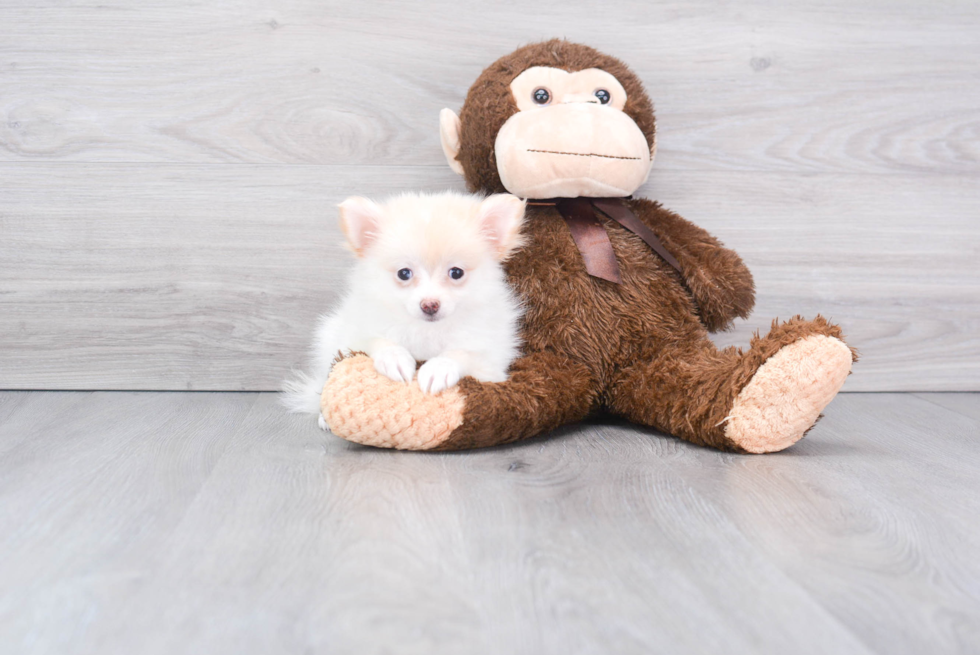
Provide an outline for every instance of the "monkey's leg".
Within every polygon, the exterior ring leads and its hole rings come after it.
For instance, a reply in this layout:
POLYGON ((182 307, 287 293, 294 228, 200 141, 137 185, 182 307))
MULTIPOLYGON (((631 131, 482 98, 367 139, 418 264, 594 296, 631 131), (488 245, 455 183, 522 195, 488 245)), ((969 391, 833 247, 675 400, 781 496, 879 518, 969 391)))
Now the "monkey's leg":
POLYGON ((610 386, 608 403, 610 410, 635 422, 651 426, 694 443, 740 452, 761 453, 785 449, 800 439, 813 425, 843 384, 856 357, 843 340, 840 329, 820 317, 811 322, 797 317, 781 325, 775 324, 767 336, 753 338, 747 352, 732 348, 720 351, 707 339, 660 349, 655 359, 637 363, 619 372, 610 386))
POLYGON ((580 420, 597 407, 598 389, 593 377, 584 366, 545 351, 525 356, 514 363, 507 382, 483 383, 466 377, 455 387, 435 395, 422 393, 416 380, 409 384, 395 382, 376 373, 371 360, 363 355, 352 356, 336 364, 324 388, 322 411, 331 432, 349 441, 379 447, 415 450, 450 450, 490 446, 528 438, 567 423, 580 420))

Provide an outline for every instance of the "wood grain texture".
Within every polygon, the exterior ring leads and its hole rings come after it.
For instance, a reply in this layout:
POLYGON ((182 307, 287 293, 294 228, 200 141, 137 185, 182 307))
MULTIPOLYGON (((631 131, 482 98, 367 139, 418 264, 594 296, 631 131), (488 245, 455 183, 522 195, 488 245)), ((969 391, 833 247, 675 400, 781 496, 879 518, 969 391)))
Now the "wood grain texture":
POLYGON ((446 182, 451 173, 426 169, 255 166, 87 165, 83 167, 33 164, 7 167, 6 179, 12 182, 0 220, 0 276, 4 291, 0 296, 0 387, 176 389, 276 389, 292 364, 303 359, 317 315, 330 308, 351 259, 342 251, 335 204, 364 188, 387 192, 432 187, 432 180, 446 182))
POLYGON ((819 3, 721 2, 544 2, 496 4, 427 0, 424 12, 417 5, 393 2, 339 3, 297 0, 275 3, 119 2, 108 5, 73 3, 45 6, 19 1, 4 3, 0 66, 5 92, 0 105, 0 158, 9 160, 297 163, 399 165, 443 164, 436 136, 438 111, 446 106, 458 109, 468 87, 486 65, 522 43, 561 36, 587 43, 625 59, 647 84, 660 116, 659 165, 668 169, 955 173, 980 173, 980 90, 973 82, 980 45, 980 7, 968 1, 930 5, 874 1, 819 3))
MULTIPOLYGON (((0 167, 9 185, 0 219, 0 388, 276 389, 292 366, 302 366, 316 316, 332 306, 350 259, 341 247, 333 206, 350 193, 446 188, 459 183, 442 168, 337 167, 18 164, 0 167)), ((822 313, 840 323, 863 357, 845 388, 849 390, 970 390, 980 384, 980 267, 973 265, 980 248, 980 230, 970 211, 980 202, 980 188, 965 177, 938 177, 924 184, 918 177, 685 172, 656 172, 644 191, 707 228, 741 253, 756 276, 759 302, 753 316, 717 339, 722 344, 746 344, 753 330, 767 330, 771 318, 822 313), (924 223, 920 203, 934 208, 945 220, 924 223)))
POLYGON ((980 398, 977 394, 965 393, 925 393, 915 395, 922 399, 958 413, 964 416, 972 418, 980 422, 980 398))
MULTIPOLYGON (((980 641, 980 565, 977 561, 980 457, 979 421, 931 402, 945 395, 845 394, 803 442, 781 454, 761 457, 723 454, 619 423, 589 423, 514 446, 462 453, 399 453, 355 446, 318 430, 311 420, 285 415, 270 394, 6 392, 0 400, 0 652, 34 653, 386 653, 970 653, 980 641)), ((960 401, 980 404, 980 394, 962 394, 960 401)))
POLYGON ((495 5, 427 0, 426 11, 401 3, 199 3, 190 1, 41 3, 10 0, 0 13, 0 388, 261 390, 275 388, 291 366, 301 365, 314 320, 336 296, 348 261, 336 246, 332 205, 351 194, 384 195, 400 190, 462 188, 443 162, 436 127, 439 108, 460 106, 467 87, 486 64, 524 42, 561 35, 595 45, 628 61, 646 83, 659 111, 658 158, 646 194, 712 231, 744 256, 757 278, 759 303, 753 317, 717 341, 742 344, 772 318, 821 312, 840 322, 863 356, 846 390, 979 390, 980 375, 980 223, 976 222, 980 176, 980 87, 974 83, 980 50, 980 6, 975 3, 748 3, 542 2, 495 5))
POLYGON ((163 539, 179 523, 230 438, 245 419, 256 397, 247 395, 224 396, 121 393, 61 393, 3 394, 4 401, 18 405, 0 424, 0 589, 0 653, 71 652, 86 622, 101 620, 103 611, 114 612, 112 599, 124 597, 143 584, 146 575, 142 561, 166 545, 163 539))

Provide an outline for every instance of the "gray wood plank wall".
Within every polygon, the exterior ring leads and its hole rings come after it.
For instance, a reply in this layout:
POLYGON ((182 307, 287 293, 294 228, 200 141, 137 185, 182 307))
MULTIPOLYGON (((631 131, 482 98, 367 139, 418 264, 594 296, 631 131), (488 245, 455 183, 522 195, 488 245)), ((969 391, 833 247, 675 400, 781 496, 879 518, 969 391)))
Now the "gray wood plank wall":
POLYGON ((617 3, 523 2, 326 3, 318 0, 253 3, 144 2, 62 3, 6 0, 0 8, 0 388, 271 389, 303 359, 314 320, 334 300, 348 261, 338 245, 334 205, 349 194, 383 196, 403 189, 463 188, 442 160, 436 116, 444 105, 457 109, 481 68, 523 43, 559 35, 590 44, 628 61, 645 81, 657 107, 660 132, 655 173, 642 191, 718 235, 743 255, 757 276, 757 312, 718 342, 741 343, 775 317, 821 313, 839 321, 863 357, 845 390, 980 390, 980 101, 980 5, 974 2, 653 2, 626 0, 617 3))

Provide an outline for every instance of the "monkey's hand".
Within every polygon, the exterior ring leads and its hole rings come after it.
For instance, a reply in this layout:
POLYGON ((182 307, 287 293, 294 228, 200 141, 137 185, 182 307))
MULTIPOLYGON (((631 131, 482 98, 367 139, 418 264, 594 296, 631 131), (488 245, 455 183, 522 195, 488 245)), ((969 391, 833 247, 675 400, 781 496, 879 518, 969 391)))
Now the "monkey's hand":
POLYGON ((325 422, 333 433, 352 442, 378 447, 414 450, 426 450, 440 447, 463 421, 464 397, 458 386, 453 386, 438 393, 425 393, 416 382, 396 381, 377 371, 371 359, 364 355, 353 355, 336 363, 325 386, 321 401, 321 409, 325 422))
POLYGON ((750 272, 741 259, 733 250, 726 248, 712 235, 655 202, 645 199, 637 199, 629 202, 631 208, 639 219, 657 234, 665 247, 680 263, 684 280, 698 306, 700 318, 709 331, 714 332, 728 328, 736 317, 746 318, 754 307, 754 282, 750 272))

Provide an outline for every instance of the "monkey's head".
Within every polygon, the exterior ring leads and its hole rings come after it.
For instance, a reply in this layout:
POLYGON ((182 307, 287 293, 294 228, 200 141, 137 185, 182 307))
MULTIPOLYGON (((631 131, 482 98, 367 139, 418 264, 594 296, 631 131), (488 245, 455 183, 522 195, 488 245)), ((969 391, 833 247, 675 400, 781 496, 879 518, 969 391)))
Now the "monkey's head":
POLYGON ((449 108, 440 113, 440 130, 443 150, 452 169, 463 176, 470 190, 491 193, 507 192, 525 198, 580 197, 624 197, 632 194, 648 177, 655 149, 655 123, 652 105, 638 78, 623 62, 589 47, 557 39, 523 47, 489 65, 470 88, 459 117, 449 108))

